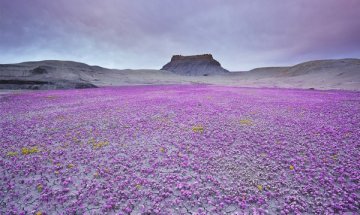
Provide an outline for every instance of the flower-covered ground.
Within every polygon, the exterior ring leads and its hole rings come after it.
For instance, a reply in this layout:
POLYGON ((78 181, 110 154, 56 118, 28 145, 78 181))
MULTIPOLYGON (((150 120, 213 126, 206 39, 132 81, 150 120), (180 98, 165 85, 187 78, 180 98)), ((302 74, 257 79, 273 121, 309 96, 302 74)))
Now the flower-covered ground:
POLYGON ((0 97, 0 214, 182 214, 328 214, 339 213, 358 214, 360 210, 360 92, 241 88, 199 85, 181 85, 177 86, 144 86, 55 91, 41 91, 7 95, 0 97))

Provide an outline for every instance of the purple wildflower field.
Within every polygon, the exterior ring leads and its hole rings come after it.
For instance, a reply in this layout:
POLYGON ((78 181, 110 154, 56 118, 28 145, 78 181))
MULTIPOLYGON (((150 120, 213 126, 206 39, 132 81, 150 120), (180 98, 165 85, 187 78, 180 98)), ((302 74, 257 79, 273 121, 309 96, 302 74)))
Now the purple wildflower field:
POLYGON ((167 86, 139 86, 73 90, 42 91, 3 95, 0 99, 0 172, 0 214, 175 214, 335 214, 358 214, 360 210, 360 93, 348 91, 325 91, 282 89, 260 89, 203 85, 171 85, 167 86))

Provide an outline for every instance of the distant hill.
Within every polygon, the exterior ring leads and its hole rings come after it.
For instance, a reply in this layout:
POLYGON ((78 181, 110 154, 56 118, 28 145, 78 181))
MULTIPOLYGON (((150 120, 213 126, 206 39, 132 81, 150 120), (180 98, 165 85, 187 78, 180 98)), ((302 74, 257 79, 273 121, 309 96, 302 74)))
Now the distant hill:
POLYGON ((258 68, 245 72, 233 72, 233 83, 236 82, 240 85, 245 86, 258 86, 275 87, 298 88, 332 89, 360 90, 360 59, 340 59, 336 60, 322 60, 310 61, 287 67, 274 67, 258 68))
POLYGON ((340 59, 338 60, 319 60, 304 62, 293 66, 285 67, 272 67, 258 68, 248 71, 254 73, 264 73, 262 72, 268 73, 266 75, 295 76, 303 75, 308 74, 323 73, 330 74, 349 73, 349 72, 354 73, 358 73, 360 66, 360 59, 340 59))
POLYGON ((221 67, 221 64, 213 58, 211 54, 206 54, 202 55, 195 55, 189 56, 175 55, 172 57, 170 62, 163 66, 161 70, 166 70, 181 75, 198 76, 219 75, 224 74, 229 72, 229 71, 221 67))
POLYGON ((104 69, 96 66, 94 67, 81 63, 69 61, 65 61, 47 60, 48 61, 27 62, 16 64, 0 64, 0 88, 13 89, 58 89, 81 88, 97 87, 93 84, 89 80, 95 71, 104 69))
POLYGON ((126 70, 108 69, 76 62, 51 60, 13 64, 0 64, 0 89, 63 89, 96 87, 109 86, 140 85, 147 84, 151 85, 162 84, 188 84, 195 83, 255 87, 305 88, 326 89, 360 90, 360 59, 354 59, 324 60, 311 61, 287 67, 275 67, 259 68, 244 72, 229 72, 223 69, 218 62, 208 55, 187 57, 181 56, 174 56, 170 67, 175 68, 187 68, 188 70, 177 71, 159 70, 126 70), (195 68, 201 68, 194 72, 190 69, 193 66, 182 66, 182 64, 187 65, 189 60, 195 68))

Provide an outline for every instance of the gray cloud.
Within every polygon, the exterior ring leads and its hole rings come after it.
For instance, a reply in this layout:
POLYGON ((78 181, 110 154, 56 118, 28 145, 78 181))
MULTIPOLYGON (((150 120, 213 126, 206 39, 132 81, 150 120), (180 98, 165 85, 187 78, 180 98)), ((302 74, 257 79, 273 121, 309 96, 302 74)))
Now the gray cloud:
POLYGON ((360 1, 354 0, 339 1, 335 0, 319 0, 315 1, 297 0, 290 1, 280 0, 265 1, 255 0, 181 0, 177 1, 167 0, 139 1, 121 0, 60 0, 56 1, 38 0, 29 1, 23 0, 6 0, 0 2, 0 63, 7 63, 31 60, 54 59, 66 59, 115 68, 159 68, 169 60, 172 54, 190 54, 211 53, 227 68, 233 70, 244 70, 260 66, 270 66, 294 64, 304 60, 327 58, 360 57, 360 1))

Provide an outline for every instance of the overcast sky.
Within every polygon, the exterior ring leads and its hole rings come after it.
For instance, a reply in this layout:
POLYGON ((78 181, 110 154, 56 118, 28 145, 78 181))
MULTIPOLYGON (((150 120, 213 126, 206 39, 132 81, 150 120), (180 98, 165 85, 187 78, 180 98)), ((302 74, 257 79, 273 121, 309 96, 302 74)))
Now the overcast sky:
POLYGON ((268 66, 291 65, 307 60, 337 58, 360 58, 360 0, 0 0, 0 63, 12 63, 48 59, 71 60, 112 68, 141 68, 158 69, 168 62, 173 54, 189 55, 211 53, 225 68, 233 71, 246 70, 257 67, 268 66))

